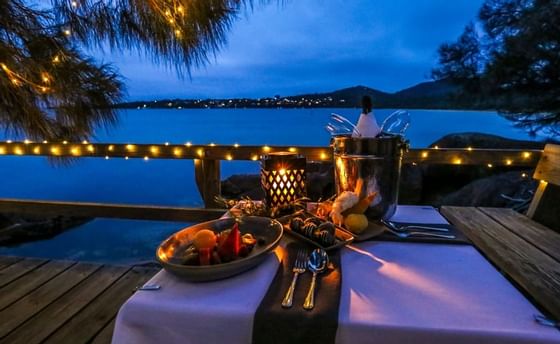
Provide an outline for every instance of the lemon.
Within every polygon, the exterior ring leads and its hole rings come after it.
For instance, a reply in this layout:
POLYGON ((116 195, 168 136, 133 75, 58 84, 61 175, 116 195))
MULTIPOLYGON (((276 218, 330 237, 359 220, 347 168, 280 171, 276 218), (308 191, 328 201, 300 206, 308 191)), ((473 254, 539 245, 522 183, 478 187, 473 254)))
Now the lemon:
POLYGON ((346 228, 347 229, 353 233, 358 234, 362 233, 368 226, 368 221, 366 216, 362 214, 350 214, 344 218, 344 224, 346 228))

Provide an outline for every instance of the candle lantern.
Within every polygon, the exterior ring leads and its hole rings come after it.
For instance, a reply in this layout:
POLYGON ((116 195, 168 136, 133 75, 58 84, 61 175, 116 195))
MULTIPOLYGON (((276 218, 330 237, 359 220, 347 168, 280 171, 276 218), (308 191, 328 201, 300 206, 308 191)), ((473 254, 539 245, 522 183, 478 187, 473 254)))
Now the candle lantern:
POLYGON ((265 193, 265 199, 266 205, 270 208, 291 203, 296 200, 306 195, 306 157, 294 153, 284 152, 278 152, 276 153, 271 153, 262 157, 261 166, 261 182, 263 190, 265 193))

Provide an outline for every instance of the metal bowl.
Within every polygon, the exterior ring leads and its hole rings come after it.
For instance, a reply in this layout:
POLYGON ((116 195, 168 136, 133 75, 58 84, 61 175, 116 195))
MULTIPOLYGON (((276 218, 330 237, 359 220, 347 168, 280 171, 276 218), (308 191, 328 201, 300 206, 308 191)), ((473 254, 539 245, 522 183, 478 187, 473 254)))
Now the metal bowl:
POLYGON ((232 218, 220 219, 206 222, 182 229, 161 243, 156 252, 156 258, 166 270, 189 281, 198 282, 217 280, 233 276, 248 270, 263 262, 279 243, 283 233, 283 227, 278 221, 263 217, 244 217, 239 226, 241 234, 251 233, 261 244, 257 243, 248 256, 226 263, 203 266, 182 265, 178 257, 190 246, 195 234, 202 229, 209 229, 217 233, 231 228, 236 221, 232 218))

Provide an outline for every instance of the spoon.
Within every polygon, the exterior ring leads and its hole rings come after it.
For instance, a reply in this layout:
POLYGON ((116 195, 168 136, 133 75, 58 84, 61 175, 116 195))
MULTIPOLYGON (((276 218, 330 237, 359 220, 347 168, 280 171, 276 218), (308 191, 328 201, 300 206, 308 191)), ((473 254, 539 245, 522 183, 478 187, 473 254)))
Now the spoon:
POLYGON ((314 298, 316 283, 316 278, 318 274, 324 272, 327 268, 329 261, 328 255, 325 250, 321 249, 315 249, 311 254, 308 261, 308 268, 313 274, 311 284, 304 303, 303 308, 307 310, 310 310, 314 308, 314 298))

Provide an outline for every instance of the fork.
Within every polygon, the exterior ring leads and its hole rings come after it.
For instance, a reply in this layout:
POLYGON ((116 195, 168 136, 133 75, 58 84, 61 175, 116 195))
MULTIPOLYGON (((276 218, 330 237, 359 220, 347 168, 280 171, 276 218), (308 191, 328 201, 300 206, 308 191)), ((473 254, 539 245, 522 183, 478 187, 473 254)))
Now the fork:
POLYGON ((292 307, 294 293, 297 281, 299 274, 306 272, 307 253, 304 249, 300 249, 297 254, 297 256, 292 270, 293 272, 293 278, 290 286, 282 302, 282 307, 287 308, 292 307))
POLYGON ((444 234, 429 232, 414 231, 402 232, 396 231, 389 227, 386 227, 387 231, 393 234, 398 237, 402 238, 415 237, 427 237, 434 238, 455 239, 456 237, 457 236, 450 234, 444 234))
POLYGON ((449 228, 431 226, 421 225, 405 225, 399 226, 395 224, 392 222, 385 220, 382 219, 381 221, 385 226, 390 227, 394 230, 399 232, 403 231, 407 231, 416 229, 417 231, 420 230, 436 231, 441 232, 449 232, 449 228))

